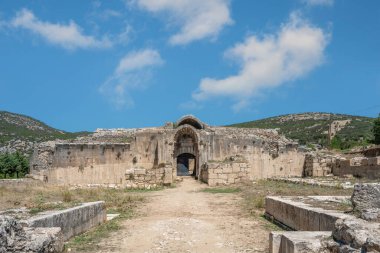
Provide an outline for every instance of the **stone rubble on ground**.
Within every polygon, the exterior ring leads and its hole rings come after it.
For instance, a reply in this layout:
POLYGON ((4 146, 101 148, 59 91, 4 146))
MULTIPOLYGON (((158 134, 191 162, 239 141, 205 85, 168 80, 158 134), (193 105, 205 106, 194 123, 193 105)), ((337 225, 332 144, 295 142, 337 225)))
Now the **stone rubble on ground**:
POLYGON ((354 191, 352 196, 352 200, 354 211, 358 213, 361 218, 368 221, 376 221, 380 222, 380 183, 368 183, 364 184, 355 184, 354 191))
POLYGON ((48 228, 39 228, 23 227, 21 223, 14 218, 9 216, 2 215, 0 218, 0 253, 10 252, 19 253, 27 252, 30 253, 36 252, 41 253, 47 253, 62 252, 63 248, 63 239, 60 227, 48 228))
POLYGON ((335 228, 333 232, 333 239, 341 245, 333 248, 333 252, 380 252, 380 223, 370 222, 357 218, 350 218, 348 219, 339 219, 335 224, 335 228), (351 250, 353 251, 346 251, 351 250))

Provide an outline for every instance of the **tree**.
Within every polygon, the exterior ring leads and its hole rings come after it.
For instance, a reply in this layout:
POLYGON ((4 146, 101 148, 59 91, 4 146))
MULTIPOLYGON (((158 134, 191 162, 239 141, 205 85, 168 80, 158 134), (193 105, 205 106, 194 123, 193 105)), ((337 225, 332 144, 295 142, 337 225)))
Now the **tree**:
POLYGON ((1 163, 2 169, 1 167, 1 172, 5 177, 6 179, 7 175, 11 175, 14 174, 15 170, 15 161, 11 154, 7 153, 6 153, 4 154, 3 154, 1 159, 1 163))
POLYGON ((24 155, 18 152, 17 152, 10 154, 11 153, 0 154, 0 174, 1 174, 6 178, 8 175, 12 177, 16 174, 16 177, 23 176, 28 172, 29 165, 28 160, 24 155))
POLYGON ((333 137, 330 144, 330 147, 334 149, 342 149, 342 145, 343 143, 341 138, 337 135, 333 137))
POLYGON ((377 119, 375 119, 374 124, 373 130, 374 136, 374 143, 376 144, 380 144, 380 112, 379 115, 377 119))
POLYGON ((17 152, 13 154, 13 158, 15 169, 16 175, 18 179, 19 175, 25 175, 28 171, 28 161, 25 156, 21 154, 21 153, 17 151, 17 152))

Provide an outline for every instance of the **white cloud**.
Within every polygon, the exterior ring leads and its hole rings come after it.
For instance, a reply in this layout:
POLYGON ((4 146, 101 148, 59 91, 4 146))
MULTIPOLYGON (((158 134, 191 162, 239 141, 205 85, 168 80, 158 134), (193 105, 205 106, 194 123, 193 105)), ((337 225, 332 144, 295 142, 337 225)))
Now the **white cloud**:
POLYGON ((302 2, 309 6, 332 6, 334 4, 334 0, 302 0, 302 2))
POLYGON ((229 5, 229 0, 178 0, 176 1, 172 0, 136 0, 133 2, 137 2, 138 6, 150 12, 155 13, 164 14, 170 24, 173 24, 180 27, 180 31, 170 37, 169 42, 174 45, 187 44, 194 41, 209 38, 216 38, 224 26, 232 24, 233 22, 230 16, 229 5))
POLYGON ((107 37, 100 40, 95 39, 94 37, 82 34, 82 30, 75 22, 71 21, 67 24, 56 24, 42 21, 37 18, 33 13, 33 12, 27 9, 23 9, 16 14, 11 23, 14 27, 23 28, 41 36, 47 41, 52 44, 60 46, 66 49, 71 49, 81 48, 85 49, 90 48, 105 48, 113 46, 111 42, 107 37))
POLYGON ((317 27, 313 26, 303 19, 296 13, 292 13, 289 21, 285 24, 283 24, 277 33, 266 35, 262 37, 252 36, 246 38, 244 42, 237 44, 232 48, 226 51, 225 56, 240 63, 240 69, 238 74, 221 79, 207 78, 203 78, 200 83, 197 91, 193 93, 193 99, 198 101, 220 96, 232 97, 236 102, 232 109, 239 110, 245 107, 249 104, 250 98, 257 95, 263 90, 279 86, 286 82, 299 78, 307 74, 312 70, 323 62, 324 56, 324 52, 329 40, 329 34, 317 27))
POLYGON ((147 67, 150 66, 161 65, 163 62, 161 58, 159 53, 155 50, 147 49, 146 50, 134 52, 131 53, 122 58, 116 70, 117 75, 118 74, 122 74, 124 73, 142 69, 147 67))
POLYGON ((156 50, 150 49, 143 49, 145 50, 136 51, 129 53, 122 58, 114 72, 99 88, 99 92, 105 96, 118 108, 129 107, 133 106, 134 102, 128 91, 132 89, 144 88, 146 83, 151 78, 151 68, 162 65, 164 62, 160 55, 156 50))

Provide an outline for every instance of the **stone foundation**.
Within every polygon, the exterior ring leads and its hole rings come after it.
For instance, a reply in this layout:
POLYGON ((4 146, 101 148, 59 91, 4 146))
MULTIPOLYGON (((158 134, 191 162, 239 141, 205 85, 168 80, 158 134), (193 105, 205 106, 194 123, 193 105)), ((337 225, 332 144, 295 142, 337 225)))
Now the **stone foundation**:
MULTIPOLYGON (((269 218, 278 222, 293 230, 308 231, 332 231, 334 228, 335 221, 339 219, 353 217, 340 211, 331 210, 327 210, 317 207, 313 207, 301 200, 297 201, 292 197, 280 197, 268 196, 265 200, 265 208, 266 212, 265 215, 269 218)), ((323 196, 319 196, 315 197, 325 201, 330 198, 340 198, 342 201, 350 197, 323 196)))
POLYGON ((88 230, 93 227, 98 225, 106 221, 106 212, 105 208, 104 201, 85 203, 75 207, 63 210, 57 211, 48 211, 40 214, 27 220, 26 223, 29 227, 60 227, 63 236, 63 240, 67 240, 72 237, 76 235, 80 234, 88 230))

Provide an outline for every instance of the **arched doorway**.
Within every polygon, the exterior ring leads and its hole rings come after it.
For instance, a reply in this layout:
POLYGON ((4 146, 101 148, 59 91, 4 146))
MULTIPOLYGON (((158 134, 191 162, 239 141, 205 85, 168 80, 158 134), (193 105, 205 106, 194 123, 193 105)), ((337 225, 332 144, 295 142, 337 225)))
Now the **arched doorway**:
POLYGON ((185 153, 184 153, 177 156, 177 176, 195 176, 196 170, 196 158, 193 154, 185 153))
POLYGON ((174 157, 176 161, 177 169, 177 176, 195 176, 197 179, 199 157, 198 156, 198 139, 195 128, 191 126, 187 125, 185 126, 181 126, 177 131, 175 138, 175 142, 174 157))

